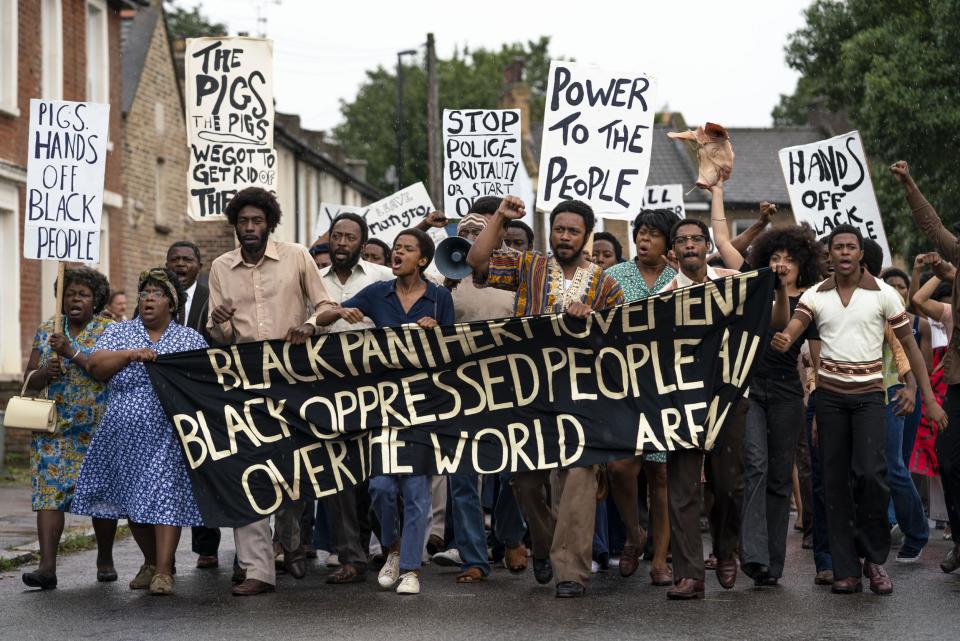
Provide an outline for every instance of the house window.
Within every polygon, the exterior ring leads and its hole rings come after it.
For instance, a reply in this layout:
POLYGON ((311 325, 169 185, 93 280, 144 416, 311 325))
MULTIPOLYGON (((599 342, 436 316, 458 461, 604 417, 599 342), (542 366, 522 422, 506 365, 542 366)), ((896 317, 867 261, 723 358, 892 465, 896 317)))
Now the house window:
POLYGON ((0 273, 4 274, 0 281, 0 300, 4 301, 0 308, 0 373, 18 373, 22 372, 20 324, 20 276, 19 271, 21 250, 19 232, 19 203, 18 190, 14 184, 0 181, 0 273))
POLYGON ((86 39, 87 75, 86 100, 92 102, 109 103, 109 62, 107 8, 104 0, 88 0, 87 5, 86 39))
POLYGON ((732 230, 733 238, 743 233, 753 225, 755 221, 750 219, 737 219, 733 221, 732 230))
POLYGON ((63 72, 63 35, 62 12, 62 0, 42 0, 41 9, 42 65, 42 98, 50 100, 62 100, 63 72))
POLYGON ((18 99, 18 0, 0 0, 0 111, 15 116, 19 116, 18 99))

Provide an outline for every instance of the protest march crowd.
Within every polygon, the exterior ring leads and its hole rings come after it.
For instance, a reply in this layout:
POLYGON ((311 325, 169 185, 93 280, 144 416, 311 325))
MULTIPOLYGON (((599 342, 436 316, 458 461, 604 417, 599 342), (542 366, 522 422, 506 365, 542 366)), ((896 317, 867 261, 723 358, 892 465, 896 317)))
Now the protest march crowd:
POLYGON ((189 239, 171 244, 164 264, 142 272, 131 311, 122 292, 111 292, 106 277, 88 267, 67 268, 62 279, 62 333, 51 319, 38 327, 25 377, 29 386, 57 402, 58 430, 33 437, 33 502, 41 548, 40 567, 21 575, 26 585, 47 590, 57 587, 57 551, 66 512, 92 517, 97 539, 96 581, 118 580, 111 553, 119 519, 126 519, 144 559, 129 588, 161 595, 174 593, 175 553, 183 527, 190 527, 197 569, 218 567, 221 529, 204 526, 179 438, 144 367, 160 355, 278 338, 300 345, 323 333, 414 324, 424 329, 463 322, 557 314, 583 319, 612 307, 765 267, 777 275, 767 335, 744 393, 728 416, 711 450, 653 451, 599 465, 493 474, 382 474, 321 499, 287 502, 271 516, 234 528, 233 595, 250 596, 275 590, 277 570, 301 580, 316 557, 335 568, 325 580, 333 585, 361 582, 376 571, 379 588, 419 594, 423 562, 460 566, 458 585, 484 581, 496 563, 545 585, 555 580, 556 597, 582 597, 592 575, 618 557, 619 574, 630 578, 649 559, 649 579, 671 599, 703 598, 705 570, 713 569, 722 588, 733 589, 740 571, 757 586, 776 586, 783 575, 792 500, 805 547, 813 549, 813 581, 843 595, 863 590, 889 595, 894 587, 884 567, 896 539, 896 563, 916 563, 931 533, 923 502, 909 471, 931 475, 930 516, 947 522, 955 544, 940 566, 945 573, 960 569, 960 335, 956 327, 960 243, 925 199, 902 160, 891 167, 914 218, 935 251, 916 257, 912 275, 884 263, 880 245, 851 225, 837 225, 821 243, 808 225, 765 227, 774 208, 764 202, 760 223, 732 239, 725 221, 722 173, 705 185, 711 196, 711 226, 665 209, 642 209, 632 221, 637 256, 627 261, 615 236, 594 231, 595 213, 585 202, 564 199, 549 212, 549 254, 533 251, 534 231, 522 222, 524 202, 515 196, 476 198, 457 224, 457 235, 472 242, 466 260, 471 275, 458 280, 424 276, 437 251, 428 231, 449 221, 435 211, 387 244, 371 239, 363 216, 343 212, 333 220, 326 238, 312 248, 270 239, 282 215, 275 196, 256 186, 239 191, 224 208, 240 247, 212 260, 207 287, 198 280, 205 259, 189 239), (700 521, 709 529, 713 551, 704 559, 700 521), (802 470, 795 499, 795 467, 802 470))

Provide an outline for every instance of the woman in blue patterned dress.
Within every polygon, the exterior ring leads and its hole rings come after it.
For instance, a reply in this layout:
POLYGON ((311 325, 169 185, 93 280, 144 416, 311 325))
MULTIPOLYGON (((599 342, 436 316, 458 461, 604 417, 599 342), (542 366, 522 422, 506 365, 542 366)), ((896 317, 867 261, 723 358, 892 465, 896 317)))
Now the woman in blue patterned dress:
POLYGON ((155 595, 171 594, 173 590, 172 568, 181 527, 202 526, 202 518, 193 494, 180 445, 155 393, 143 363, 155 360, 157 355, 206 348, 207 344, 197 332, 176 321, 185 300, 185 293, 176 276, 168 270, 156 268, 141 273, 138 289, 138 318, 111 325, 98 342, 89 364, 90 374, 101 381, 109 381, 110 395, 106 411, 81 469, 72 511, 102 518, 126 518, 144 557, 143 565, 130 584, 131 589, 148 589, 155 595))
MULTIPOLYGON (((65 270, 62 309, 66 333, 55 333, 53 317, 37 329, 26 373, 30 376, 28 389, 36 391, 46 388, 46 398, 56 401, 58 423, 55 433, 35 433, 31 444, 32 460, 32 508, 37 514, 37 527, 41 557, 38 570, 22 574, 22 581, 31 588, 52 589, 57 586, 56 569, 57 551, 64 527, 64 512, 70 508, 78 475, 95 427, 104 411, 107 387, 87 374, 88 359, 98 339, 112 321, 100 315, 109 296, 109 283, 102 274, 86 267, 65 270)), ((112 558, 112 547, 117 525, 116 520, 93 518, 98 547, 97 578, 101 581, 117 580, 112 558)))

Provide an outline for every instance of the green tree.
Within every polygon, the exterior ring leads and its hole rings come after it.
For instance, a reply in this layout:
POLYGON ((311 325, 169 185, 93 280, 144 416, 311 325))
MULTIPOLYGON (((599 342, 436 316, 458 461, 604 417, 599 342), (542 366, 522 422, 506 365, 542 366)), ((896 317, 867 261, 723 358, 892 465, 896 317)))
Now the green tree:
POLYGON ((960 174, 953 170, 960 133, 960 0, 816 0, 805 12, 806 26, 791 35, 785 49, 787 64, 803 74, 793 96, 782 96, 772 115, 778 124, 804 124, 807 106, 814 97, 824 98, 829 109, 846 113, 854 127, 861 132, 871 163, 872 176, 892 251, 908 258, 930 246, 913 224, 902 194, 886 167, 898 159, 908 160, 919 186, 949 224, 958 221, 957 206, 960 201, 960 174))
MULTIPOLYGON (((496 108, 503 89, 503 72, 506 65, 519 56, 525 59, 525 79, 531 90, 531 120, 541 121, 550 60, 548 36, 535 41, 503 45, 498 51, 482 49, 457 51, 450 59, 437 59, 439 109, 480 108, 496 108)), ((334 134, 349 156, 366 159, 368 165, 368 181, 387 194, 394 188, 385 178, 388 168, 396 164, 396 70, 380 67, 367 73, 367 77, 353 101, 341 101, 342 123, 334 129, 334 134)), ((405 64, 403 70, 404 162, 402 184, 406 185, 428 179, 426 102, 427 88, 425 68, 419 64, 405 64)))
POLYGON ((227 35, 226 24, 210 22, 208 18, 200 13, 199 8, 195 7, 191 11, 178 6, 174 1, 165 2, 164 10, 168 35, 171 41, 188 38, 227 35))

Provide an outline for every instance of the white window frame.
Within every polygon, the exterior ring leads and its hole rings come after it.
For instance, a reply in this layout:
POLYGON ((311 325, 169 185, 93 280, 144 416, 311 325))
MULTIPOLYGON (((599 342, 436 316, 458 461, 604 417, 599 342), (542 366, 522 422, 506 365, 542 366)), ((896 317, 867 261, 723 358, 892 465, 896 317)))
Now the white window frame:
POLYGON ((86 100, 90 102, 110 103, 110 77, 108 8, 105 0, 86 0, 86 10, 85 27, 87 40, 86 59, 87 69, 86 100), (92 8, 99 13, 99 28, 102 33, 102 37, 95 43, 90 33, 90 12, 92 8), (99 95, 91 95, 91 71, 95 70, 98 65, 102 80, 99 95), (91 47, 99 48, 99 61, 91 60, 91 47))
POLYGON ((63 95, 63 69, 64 65, 63 50, 62 0, 42 0, 41 11, 42 70, 41 79, 41 94, 44 99, 51 100, 61 100, 63 95))
POLYGON ((19 194, 16 184, 0 180, 0 258, 0 268, 4 276, 0 279, 0 299, 3 303, 0 307, 0 373, 9 374, 19 374, 22 370, 20 307, 20 270, 21 252, 19 230, 20 221, 19 194))
POLYGON ((16 117, 20 116, 18 101, 18 65, 19 61, 18 42, 19 22, 18 7, 18 0, 0 0, 0 112, 16 117))

